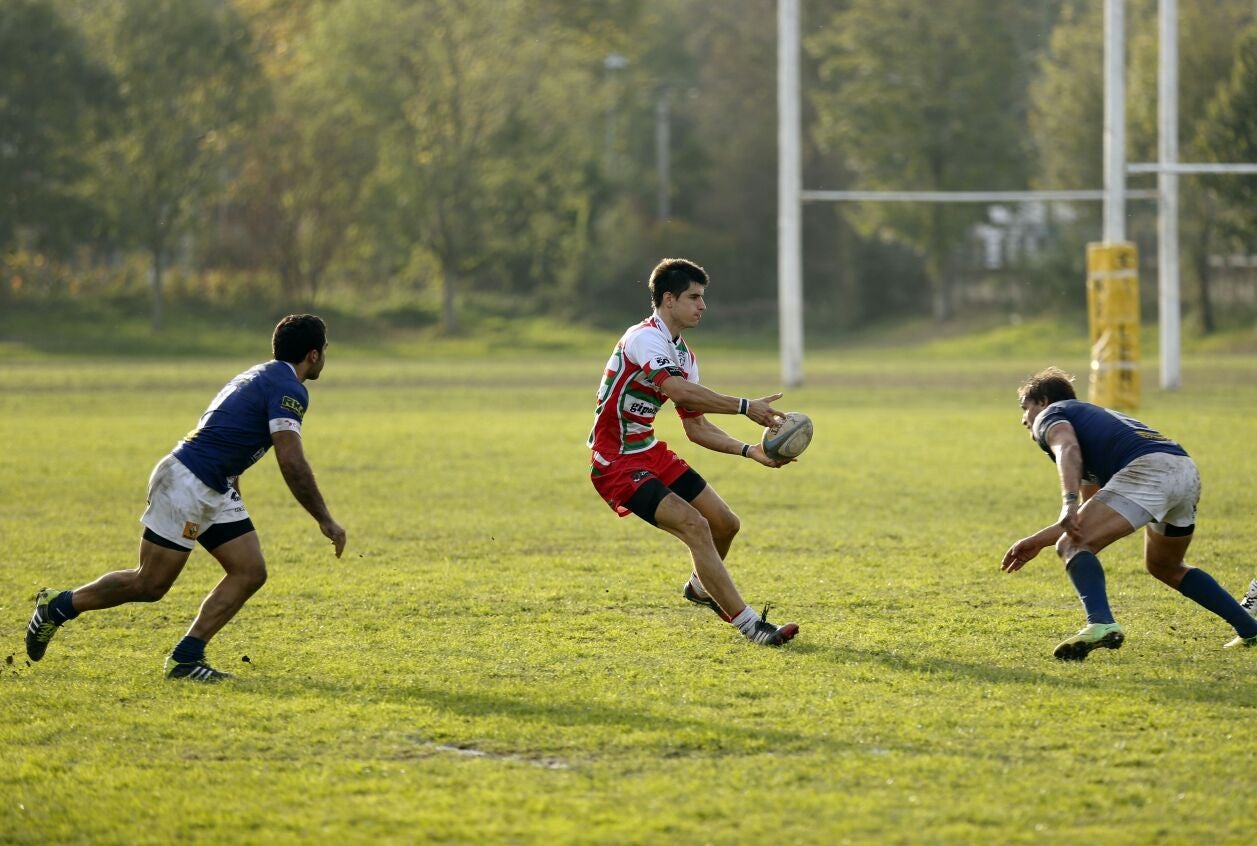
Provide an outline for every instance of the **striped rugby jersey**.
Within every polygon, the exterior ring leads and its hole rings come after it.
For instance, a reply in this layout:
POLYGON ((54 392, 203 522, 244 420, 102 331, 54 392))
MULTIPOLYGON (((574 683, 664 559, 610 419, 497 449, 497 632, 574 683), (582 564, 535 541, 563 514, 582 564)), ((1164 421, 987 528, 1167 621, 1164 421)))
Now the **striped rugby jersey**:
MULTIPOLYGON (((668 397, 658 387, 670 376, 680 376, 696 384, 699 380, 696 357, 680 336, 673 340, 664 321, 656 314, 629 328, 618 342, 608 362, 597 394, 594 424, 587 442, 593 453, 594 466, 605 466, 617 456, 643 452, 657 444, 652 422, 668 397)), ((690 412, 678 406, 677 411, 682 418, 698 416, 702 412, 690 412)))

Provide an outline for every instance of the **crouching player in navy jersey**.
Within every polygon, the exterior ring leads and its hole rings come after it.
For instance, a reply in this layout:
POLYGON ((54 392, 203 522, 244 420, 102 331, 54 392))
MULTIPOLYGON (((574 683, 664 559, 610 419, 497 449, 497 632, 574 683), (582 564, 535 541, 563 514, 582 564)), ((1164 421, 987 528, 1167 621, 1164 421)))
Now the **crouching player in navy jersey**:
POLYGON ((83 613, 135 602, 156 602, 165 595, 182 570, 198 541, 222 566, 226 574, 205 599, 190 629, 166 660, 166 677, 213 683, 232 676, 211 667, 205 659, 206 644, 266 581, 266 566, 258 537, 240 495, 238 477, 274 446, 280 470, 294 496, 314 518, 340 558, 346 542, 346 531, 331 517, 302 449, 301 425, 309 401, 304 381, 318 379, 325 363, 326 331, 323 321, 315 315, 290 315, 279 322, 272 337, 274 360, 256 366, 233 378, 215 397, 194 429, 154 468, 150 480, 137 568, 112 572, 74 590, 41 590, 25 636, 30 660, 40 661, 59 626, 83 613))
POLYGON ((1104 573, 1097 554, 1112 543, 1145 526, 1145 566, 1153 576, 1228 622, 1238 634, 1226 647, 1257 646, 1257 620, 1204 570, 1187 566, 1183 561, 1193 536, 1201 483, 1195 463, 1178 443, 1130 417, 1076 399, 1071 375, 1050 367, 1031 378, 1019 391, 1023 427, 1057 465, 1064 503, 1057 521, 1012 545, 1001 560, 1005 572, 1017 571, 1047 546, 1054 545, 1085 608, 1088 625, 1056 647, 1054 656, 1063 660, 1082 660, 1095 648, 1119 649, 1126 636, 1109 608, 1104 573))

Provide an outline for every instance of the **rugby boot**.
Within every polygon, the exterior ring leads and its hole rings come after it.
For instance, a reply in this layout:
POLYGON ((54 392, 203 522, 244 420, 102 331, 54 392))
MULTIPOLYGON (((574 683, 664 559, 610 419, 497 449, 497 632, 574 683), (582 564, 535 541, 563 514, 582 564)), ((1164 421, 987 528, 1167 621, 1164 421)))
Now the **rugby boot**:
POLYGON ((1240 605, 1252 615, 1257 617, 1257 578, 1251 581, 1245 596, 1240 601, 1240 605))
POLYGON ((745 634, 748 639, 757 644, 771 646, 780 646, 794 638, 798 632, 799 628, 798 624, 792 622, 779 626, 773 625, 767 621, 767 613, 770 606, 766 604, 759 620, 755 621, 754 626, 750 632, 745 634))
POLYGON ((1053 652, 1054 657, 1060 660, 1084 660, 1090 652, 1098 648, 1119 649, 1124 641, 1124 631, 1118 623, 1090 623, 1077 633, 1059 644, 1053 652))
POLYGON ((177 663, 168 656, 165 663, 166 679, 184 679, 206 683, 214 683, 236 678, 233 674, 217 670, 210 666, 205 659, 193 662, 177 663))
POLYGON ((42 659, 49 643, 60 626, 52 618, 50 603, 61 591, 43 588, 35 595, 36 607, 28 624, 25 636, 26 650, 30 660, 37 662, 42 659))
POLYGON ((711 596, 702 597, 695 591, 691 583, 688 580, 683 587, 683 597, 691 603, 709 608, 717 614, 723 621, 728 622, 730 619, 721 609, 711 596))

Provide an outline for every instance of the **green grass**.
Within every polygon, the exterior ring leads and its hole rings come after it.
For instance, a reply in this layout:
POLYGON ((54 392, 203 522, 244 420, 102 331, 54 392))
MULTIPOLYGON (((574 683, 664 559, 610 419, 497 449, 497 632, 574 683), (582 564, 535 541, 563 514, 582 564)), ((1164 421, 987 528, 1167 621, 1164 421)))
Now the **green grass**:
MULTIPOLYGON (((1236 843, 1250 840, 1257 654, 1221 650, 1228 627, 1142 572, 1138 540, 1122 541, 1104 556, 1114 608, 1129 633, 1125 648, 1069 666, 1051 660, 1051 647, 1081 624, 1080 607, 1057 563, 1046 553, 1016 576, 998 572, 1003 549, 1056 515, 1054 469, 1018 426, 1015 386, 1045 358, 1006 340, 947 341, 918 353, 832 350, 808 358, 809 384, 781 404, 813 415, 817 440, 800 462, 777 472, 686 445, 670 411, 659 428, 736 509, 744 523, 729 564, 747 599, 801 625, 800 638, 783 650, 756 648, 678 594, 690 567, 678 542, 631 519, 617 520, 588 485, 584 439, 608 338, 550 351, 539 341, 515 351, 481 340, 433 346, 337 347, 312 392, 305 447, 350 546, 339 562, 287 490, 269 456, 244 477, 244 494, 267 551, 271 581, 211 645, 210 658, 241 679, 213 689, 162 681, 160 664, 217 578, 215 562, 199 550, 165 600, 82 616, 59 633, 43 663, 27 667, 20 639, 36 588, 77 586, 108 570, 133 566, 148 470, 193 423, 222 381, 263 356, 99 359, 36 355, 0 360, 0 614, 10 665, 0 665, 0 843, 313 843, 509 842, 722 843, 1236 843)), ((1237 592, 1252 578, 1257 463, 1250 436, 1257 397, 1257 358, 1187 358, 1182 392, 1148 391, 1142 416, 1183 441, 1202 466, 1206 492, 1192 560, 1237 592)), ((704 380, 717 389, 759 396, 777 387, 772 352, 738 353, 700 338, 704 380)), ((1083 372, 1086 350, 1075 345, 1053 362, 1083 372)), ((723 420, 730 432, 755 437, 748 420, 723 420)))

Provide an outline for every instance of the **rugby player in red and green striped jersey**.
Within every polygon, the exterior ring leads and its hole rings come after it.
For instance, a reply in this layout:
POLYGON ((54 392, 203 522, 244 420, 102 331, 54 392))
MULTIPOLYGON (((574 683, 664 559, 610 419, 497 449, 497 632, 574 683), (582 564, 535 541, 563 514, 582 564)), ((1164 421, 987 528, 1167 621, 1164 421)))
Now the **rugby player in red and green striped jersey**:
POLYGON ((686 259, 664 259, 653 270, 649 282, 654 314, 625 332, 609 359, 598 393, 594 425, 587 444, 591 449, 591 479, 600 496, 622 517, 631 513, 679 538, 690 549, 694 570, 682 590, 686 600, 709 607, 755 643, 776 646, 792 639, 799 629, 796 623, 775 626, 753 611, 741 597, 723 562, 740 527, 739 518, 699 474, 654 436, 653 423, 658 411, 670 398, 675 404, 688 439, 715 452, 746 457, 773 469, 790 462, 769 459, 759 443, 747 444, 730 436, 708 419, 709 414, 741 414, 766 427, 782 416, 771 404, 782 397, 781 392, 755 400, 718 394, 700 385, 696 358, 680 332, 697 327, 706 308, 705 293, 710 278, 702 267, 686 259))

